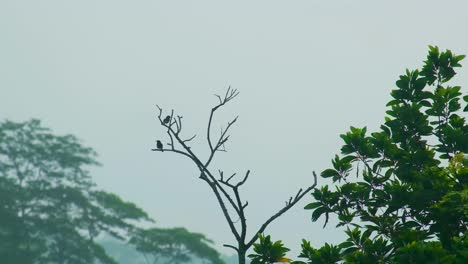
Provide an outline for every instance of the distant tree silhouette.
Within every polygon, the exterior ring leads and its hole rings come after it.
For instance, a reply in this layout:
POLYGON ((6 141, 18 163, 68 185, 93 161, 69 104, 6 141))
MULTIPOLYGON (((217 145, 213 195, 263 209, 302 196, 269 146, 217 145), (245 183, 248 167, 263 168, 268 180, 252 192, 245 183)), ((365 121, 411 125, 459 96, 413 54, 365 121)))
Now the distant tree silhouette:
POLYGON ((209 246, 210 241, 200 234, 190 232, 182 228, 164 229, 155 228, 141 229, 134 224, 144 222, 153 222, 144 211, 132 203, 124 201, 117 195, 97 189, 91 178, 88 169, 99 164, 95 159, 97 154, 90 148, 83 146, 77 138, 71 135, 59 136, 42 126, 38 119, 20 123, 9 121, 0 122, 0 264, 114 264, 118 263, 104 249, 96 238, 102 233, 115 239, 127 242, 129 237, 141 247, 137 248, 145 253, 157 254, 163 252, 165 256, 179 260, 193 256, 208 260, 214 264, 222 263, 217 252, 209 246), (147 241, 159 244, 143 244, 147 241), (171 243, 178 246, 171 247, 171 243))
POLYGON ((0 263, 5 264, 86 264, 95 263, 112 264, 116 263, 94 239, 100 234, 105 233, 119 239, 133 230, 135 221, 150 220, 145 212, 132 203, 124 201, 116 195, 97 189, 88 171, 88 167, 97 165, 96 154, 92 149, 82 145, 77 138, 71 135, 60 136, 52 134, 50 130, 42 126, 38 119, 20 123, 9 121, 0 122, 0 263))
POLYGON ((313 184, 304 189, 298 190, 296 194, 288 199, 283 207, 266 220, 255 232, 252 236, 248 237, 247 232, 247 222, 245 212, 248 202, 242 199, 240 193, 240 189, 246 182, 250 174, 248 169, 241 180, 234 182, 235 173, 229 176, 224 175, 224 171, 218 170, 216 174, 210 167, 216 153, 226 151, 225 146, 229 139, 228 130, 237 122, 237 117, 227 123, 226 128, 222 130, 218 139, 214 140, 211 133, 211 128, 214 114, 222 107, 232 100, 239 94, 237 90, 229 87, 225 93, 224 97, 217 95, 218 103, 212 108, 208 121, 206 132, 206 138, 209 151, 209 155, 206 159, 202 159, 189 144, 195 137, 195 135, 190 138, 185 139, 181 137, 182 125, 182 116, 179 115, 175 116, 172 110, 167 123, 167 117, 163 119, 163 109, 158 106, 159 112, 158 118, 161 125, 166 128, 169 142, 167 148, 162 148, 158 145, 152 151, 163 151, 172 152, 189 158, 197 167, 199 171, 199 178, 207 184, 212 191, 221 209, 227 223, 233 235, 237 242, 237 245, 233 245, 225 244, 224 246, 234 249, 238 255, 239 264, 244 264, 246 260, 246 252, 254 243, 258 239, 258 235, 264 232, 268 225, 293 207, 293 206, 316 186, 316 176, 313 172, 314 179, 313 184), (231 216, 229 210, 233 212, 231 216))
POLYGON ((223 264, 219 253, 211 247, 212 241, 208 239, 202 234, 189 232, 184 228, 169 228, 167 229, 155 228, 137 230, 128 243, 132 244, 143 255, 147 263, 150 264, 163 263, 170 264, 193 263, 194 259, 201 259, 212 264, 223 264))

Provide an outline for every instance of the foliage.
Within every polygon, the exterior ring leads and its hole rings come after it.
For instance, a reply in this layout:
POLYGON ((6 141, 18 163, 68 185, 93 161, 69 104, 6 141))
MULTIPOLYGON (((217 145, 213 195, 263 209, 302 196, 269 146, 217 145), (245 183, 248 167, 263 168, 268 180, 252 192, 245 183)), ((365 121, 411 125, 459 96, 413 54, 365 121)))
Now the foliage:
MULTIPOLYGON (((313 248, 308 241, 304 240, 302 242, 302 250, 299 256, 301 258, 305 258, 309 259, 309 263, 320 264, 324 264, 337 263, 340 259, 340 248, 336 246, 330 245, 326 243, 324 246, 319 249, 313 248)), ((302 263, 306 262, 296 261, 297 264, 302 263)))
POLYGON ((272 242, 269 235, 265 236, 258 234, 259 242, 254 244, 253 247, 255 254, 251 254, 247 257, 251 258, 251 264, 270 264, 278 262, 289 262, 290 260, 285 257, 286 253, 290 250, 285 247, 281 241, 272 242))
POLYGON ((159 261, 164 261, 164 263, 172 263, 176 264, 181 263, 192 263, 194 258, 197 258, 206 260, 213 264, 220 264, 224 263, 221 259, 219 253, 209 245, 213 242, 201 234, 189 232, 184 228, 173 228, 167 229, 151 228, 137 230, 130 240, 129 243, 135 246, 136 249, 145 256, 149 263, 162 263, 159 261))
POLYGON ((53 134, 36 119, 21 123, 5 121, 0 123, 0 257, 3 263, 54 263, 87 264, 96 262, 105 263, 116 263, 94 240, 100 234, 104 232, 118 238, 134 229, 132 221, 149 220, 145 212, 133 204, 122 200, 116 195, 96 189, 87 169, 98 164, 95 159, 96 155, 92 149, 82 146, 76 137, 71 135, 59 136, 53 134))
POLYGON ((136 264, 147 264, 145 261, 143 256, 132 246, 128 244, 128 241, 117 240, 117 239, 105 235, 99 237, 96 241, 104 248, 108 255, 112 256, 116 261, 117 263, 122 264, 129 264, 127 263, 136 264))
MULTIPOLYGON (((342 156, 337 156, 332 160, 333 168, 324 170, 320 175, 324 178, 330 178, 336 187, 334 191, 327 186, 314 190, 313 195, 316 201, 309 204, 304 208, 312 210, 312 220, 316 221, 323 216, 327 225, 329 214, 337 214, 339 221, 338 226, 346 226, 348 239, 338 246, 340 251, 333 250, 334 260, 328 263, 338 263, 337 257, 346 263, 468 263, 468 250, 466 239, 468 228, 468 158, 468 127, 462 113, 468 111, 468 105, 462 111, 460 87, 446 84, 455 76, 455 68, 460 67, 459 62, 465 57, 455 55, 449 50, 441 52, 437 47, 430 47, 428 56, 421 71, 407 71, 396 83, 397 88, 391 92, 392 100, 387 104, 389 108, 385 122, 378 131, 368 135, 366 127, 362 128, 351 127, 350 131, 340 136, 345 143, 341 149, 342 156), (356 178, 350 177, 355 174, 356 178)), ((304 241, 302 257, 310 259, 312 263, 322 263, 314 260, 318 251, 331 251, 325 248, 311 250, 304 241)), ((468 95, 464 95, 463 100, 468 102, 468 95)))

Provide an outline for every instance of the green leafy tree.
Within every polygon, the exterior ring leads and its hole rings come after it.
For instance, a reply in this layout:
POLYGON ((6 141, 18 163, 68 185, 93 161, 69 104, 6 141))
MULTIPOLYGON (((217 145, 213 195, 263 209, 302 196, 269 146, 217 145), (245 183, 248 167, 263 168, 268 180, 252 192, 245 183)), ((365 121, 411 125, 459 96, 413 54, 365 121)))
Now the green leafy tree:
POLYGON ((346 226, 348 239, 336 247, 341 250, 330 250, 331 246, 314 249, 304 242, 301 256, 309 259, 311 263, 326 263, 322 261, 315 261, 316 252, 327 251, 334 257, 327 263, 337 263, 341 261, 348 263, 468 263, 467 233, 468 229, 468 158, 468 127, 462 113, 468 111, 468 95, 462 96, 461 87, 447 84, 455 75, 455 68, 461 67, 459 62, 465 57, 455 55, 449 50, 441 52, 437 47, 430 47, 428 56, 421 70, 407 71, 396 83, 397 88, 391 92, 392 99, 387 105, 389 109, 380 130, 369 135, 366 128, 351 127, 350 131, 340 136, 345 141, 340 153, 332 161, 333 167, 322 172, 321 177, 332 179, 334 187, 324 186, 313 191, 315 200, 304 208, 312 210, 312 221, 324 217, 327 225, 329 214, 338 215, 338 226, 346 226), (462 110, 462 97, 465 102, 462 110))
POLYGON ((224 263, 221 259, 219 253, 209 245, 213 242, 208 239, 202 234, 189 232, 184 228, 172 228, 168 229, 154 228, 149 229, 145 229, 137 230, 130 240, 129 243, 135 246, 138 251, 143 254, 148 264, 165 263, 169 264, 192 263, 194 258, 205 260, 213 264, 220 264, 224 263))
POLYGON ((133 204, 122 200, 116 195, 98 190, 92 181, 88 169, 97 165, 95 152, 90 148, 82 146, 78 139, 71 135, 59 136, 53 134, 36 119, 21 123, 5 121, 0 123, 0 259, 2 263, 9 264, 49 263, 71 264, 116 263, 95 240, 98 235, 104 232, 120 239, 134 229, 133 221, 150 220, 145 212, 133 204))
POLYGON ((251 264, 270 264, 280 262, 290 262, 290 259, 286 258, 286 253, 290 250, 284 246, 281 240, 275 242, 271 241, 271 237, 269 235, 265 236, 258 234, 259 242, 254 244, 253 249, 255 253, 248 256, 251 260, 251 264))
MULTIPOLYGON (((330 245, 327 242, 325 245, 318 249, 313 248, 308 241, 304 240, 302 242, 302 250, 299 256, 301 258, 305 258, 310 259, 308 263, 319 264, 325 264, 336 263, 340 261, 341 257, 340 253, 341 249, 338 246, 330 245)), ((292 263, 300 264, 305 262, 296 261, 292 263)))

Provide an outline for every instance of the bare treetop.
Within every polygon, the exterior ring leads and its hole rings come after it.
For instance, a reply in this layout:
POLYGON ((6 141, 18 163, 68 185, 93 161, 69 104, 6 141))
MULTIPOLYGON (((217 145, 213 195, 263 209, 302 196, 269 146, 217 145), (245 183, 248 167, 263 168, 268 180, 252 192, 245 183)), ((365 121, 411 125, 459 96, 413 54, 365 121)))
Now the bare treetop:
POLYGON ((200 173, 199 178, 207 183, 213 192, 219 204, 231 231, 237 242, 237 246, 225 244, 224 246, 234 249, 238 253, 239 259, 239 263, 245 263, 245 256, 247 251, 258 238, 258 234, 263 233, 270 223, 286 212, 315 187, 317 183, 317 177, 314 171, 313 174, 314 179, 313 184, 304 189, 299 189, 296 194, 285 201, 285 205, 279 210, 268 218, 256 231, 250 238, 247 238, 247 222, 245 214, 245 208, 249 205, 248 201, 243 201, 239 188, 243 186, 247 181, 250 175, 250 170, 247 170, 242 178, 236 181, 237 172, 226 178, 222 170, 217 170, 216 176, 209 167, 216 153, 221 151, 226 152, 225 143, 230 139, 229 130, 236 123, 238 116, 228 122, 225 128, 221 130, 219 137, 214 139, 212 135, 211 130, 214 115, 218 110, 239 95, 238 90, 228 87, 224 96, 216 95, 218 102, 211 110, 206 131, 206 140, 210 151, 208 157, 204 160, 197 155, 189 144, 197 136, 194 135, 188 138, 181 137, 182 127, 182 116, 178 115, 174 116, 174 110, 171 110, 169 115, 163 118, 164 112, 162 108, 157 106, 159 111, 158 118, 161 125, 166 128, 166 132, 169 138, 168 147, 159 147, 152 149, 153 151, 168 152, 173 152, 184 156, 190 159, 198 168, 200 173), (233 214, 229 213, 229 208, 233 209, 233 214))

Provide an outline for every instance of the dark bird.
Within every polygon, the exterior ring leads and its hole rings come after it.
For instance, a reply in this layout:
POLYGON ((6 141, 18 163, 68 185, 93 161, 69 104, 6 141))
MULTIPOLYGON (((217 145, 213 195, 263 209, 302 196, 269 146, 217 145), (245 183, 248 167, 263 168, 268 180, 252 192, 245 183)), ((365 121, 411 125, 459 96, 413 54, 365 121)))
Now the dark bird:
POLYGON ((170 122, 171 116, 168 115, 168 117, 167 115, 163 121, 164 124, 168 124, 170 122))
POLYGON ((159 140, 157 140, 156 145, 157 149, 162 150, 160 151, 164 151, 161 149, 163 149, 163 145, 161 141, 159 140))

